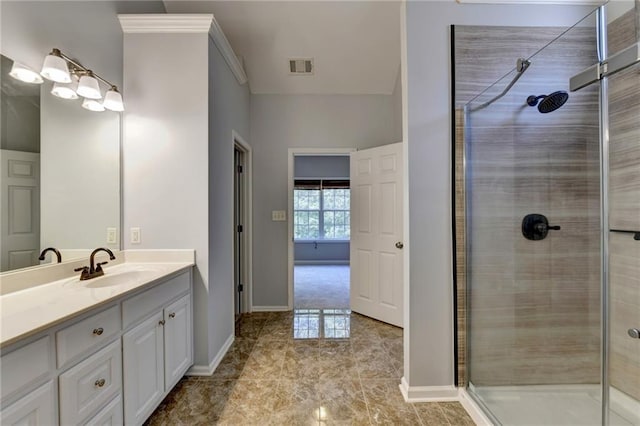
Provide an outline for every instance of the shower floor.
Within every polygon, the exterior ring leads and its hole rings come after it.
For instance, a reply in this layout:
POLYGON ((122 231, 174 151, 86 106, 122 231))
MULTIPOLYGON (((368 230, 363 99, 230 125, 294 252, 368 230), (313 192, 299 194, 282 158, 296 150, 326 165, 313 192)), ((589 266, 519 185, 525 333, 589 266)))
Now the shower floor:
MULTIPOLYGON (((567 426, 601 426, 601 401, 599 385, 558 385, 474 387, 471 383, 469 388, 472 395, 479 399, 503 425, 533 426, 544 425, 567 426)), ((610 425, 623 426, 633 426, 640 425, 640 402, 633 399, 612 387, 610 398, 611 402, 610 425)))

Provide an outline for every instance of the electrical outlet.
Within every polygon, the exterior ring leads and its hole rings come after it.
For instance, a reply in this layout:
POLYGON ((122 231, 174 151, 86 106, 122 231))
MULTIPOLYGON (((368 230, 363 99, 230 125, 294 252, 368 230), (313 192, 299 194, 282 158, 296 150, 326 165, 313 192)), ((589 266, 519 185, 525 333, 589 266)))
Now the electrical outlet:
POLYGON ((272 221, 286 221, 286 211, 282 210, 276 210, 272 211, 272 221))
POLYGON ((139 227, 135 227, 130 229, 130 240, 131 244, 140 244, 141 242, 141 231, 139 227))
POLYGON ((117 229, 113 227, 108 227, 107 230, 107 244, 116 244, 117 242, 117 229))

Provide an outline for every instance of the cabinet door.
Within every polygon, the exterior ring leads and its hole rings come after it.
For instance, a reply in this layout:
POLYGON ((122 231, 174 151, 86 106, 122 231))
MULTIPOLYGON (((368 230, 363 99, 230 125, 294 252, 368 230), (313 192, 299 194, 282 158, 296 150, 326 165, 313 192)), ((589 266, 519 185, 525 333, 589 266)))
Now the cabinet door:
POLYGON ((191 314, 191 295, 187 295, 168 306, 164 311, 165 317, 165 388, 168 392, 185 373, 188 368, 192 365, 192 337, 191 314))
POLYGON ((2 411, 0 418, 0 424, 5 425, 27 425, 31 426, 42 425, 52 425, 57 424, 55 408, 53 382, 49 381, 44 385, 31 392, 14 403, 2 411))
POLYGON ((163 322, 163 312, 159 312, 123 335, 124 393, 125 423, 129 425, 140 424, 148 417, 162 398, 164 391, 163 322))

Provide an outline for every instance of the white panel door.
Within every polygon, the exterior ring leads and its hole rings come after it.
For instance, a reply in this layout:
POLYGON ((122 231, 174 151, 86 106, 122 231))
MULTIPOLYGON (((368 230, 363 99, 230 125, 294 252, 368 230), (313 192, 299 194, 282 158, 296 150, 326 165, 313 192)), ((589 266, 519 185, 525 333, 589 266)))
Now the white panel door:
POLYGON ((123 335, 124 397, 125 425, 138 425, 143 423, 160 401, 164 392, 164 370, 163 313, 159 312, 123 335))
POLYGON ((192 346, 191 307, 191 295, 189 294, 168 306, 164 311, 165 317, 164 341, 165 347, 165 390, 168 391, 175 385, 193 363, 192 346))
POLYGON ((0 204, 1 239, 0 248, 0 270, 5 271, 37 265, 40 247, 40 154, 9 150, 0 150, 0 157, 0 189, 2 200, 0 204))
POLYGON ((403 171, 402 142, 351 153, 351 309, 356 312, 398 326, 402 326, 403 314, 403 254, 402 250, 403 214, 403 171))

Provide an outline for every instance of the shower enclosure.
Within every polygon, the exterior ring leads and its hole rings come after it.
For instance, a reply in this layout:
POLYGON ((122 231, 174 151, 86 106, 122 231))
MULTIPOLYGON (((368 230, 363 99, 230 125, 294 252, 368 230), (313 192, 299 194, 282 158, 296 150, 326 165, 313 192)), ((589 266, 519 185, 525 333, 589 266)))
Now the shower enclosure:
POLYGON ((456 109, 456 217, 458 344, 458 385, 463 386, 497 425, 640 425, 640 71, 637 29, 640 6, 631 1, 602 5, 571 28, 543 27, 479 27, 459 26, 453 27, 456 109), (478 48, 498 53, 478 64, 478 48), (516 67, 493 83, 487 80, 492 73, 516 67))

